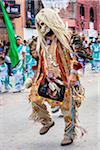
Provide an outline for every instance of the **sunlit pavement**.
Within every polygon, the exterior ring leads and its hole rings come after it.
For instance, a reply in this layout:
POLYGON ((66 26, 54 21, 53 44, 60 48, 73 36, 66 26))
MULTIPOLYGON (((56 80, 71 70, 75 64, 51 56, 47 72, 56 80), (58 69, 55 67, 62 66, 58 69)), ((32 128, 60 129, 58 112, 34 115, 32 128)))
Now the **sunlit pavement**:
POLYGON ((90 66, 88 66, 86 70, 87 70, 85 74, 82 78, 82 82, 86 90, 86 98, 79 110, 79 114, 80 126, 81 126, 86 129, 87 133, 82 137, 81 136, 80 130, 78 130, 78 136, 74 143, 73 144, 69 146, 63 147, 60 146, 60 143, 63 137, 64 129, 64 123, 63 118, 57 118, 60 113, 60 112, 53 114, 53 118, 55 121, 55 126, 45 135, 39 135, 39 130, 42 126, 39 124, 34 122, 28 118, 31 113, 31 103, 30 105, 27 99, 28 99, 28 91, 26 90, 21 93, 17 94, 9 93, 0 95, 0 150, 99 150, 100 148, 100 74, 97 74, 90 71, 90 66))

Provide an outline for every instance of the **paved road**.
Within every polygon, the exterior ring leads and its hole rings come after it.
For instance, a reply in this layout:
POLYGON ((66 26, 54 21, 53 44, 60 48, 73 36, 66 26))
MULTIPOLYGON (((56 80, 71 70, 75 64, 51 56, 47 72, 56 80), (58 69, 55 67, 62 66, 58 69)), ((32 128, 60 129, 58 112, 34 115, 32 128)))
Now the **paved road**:
POLYGON ((7 93, 9 94, 4 94, 0 95, 0 150, 100 150, 100 81, 100 74, 91 73, 90 71, 87 71, 86 74, 82 80, 83 84, 86 89, 86 99, 83 103, 79 110, 79 115, 80 125, 84 127, 87 131, 87 133, 82 137, 80 137, 80 132, 78 132, 78 136, 76 140, 72 145, 65 147, 61 147, 60 144, 61 140, 63 136, 64 123, 62 118, 58 118, 59 113, 54 114, 53 117, 56 123, 54 127, 45 135, 42 136, 38 134, 40 128, 41 128, 40 124, 36 123, 35 123, 31 120, 28 119, 28 117, 31 112, 31 105, 28 103, 27 98, 28 92, 26 91, 22 92, 24 93, 17 94, 7 93))

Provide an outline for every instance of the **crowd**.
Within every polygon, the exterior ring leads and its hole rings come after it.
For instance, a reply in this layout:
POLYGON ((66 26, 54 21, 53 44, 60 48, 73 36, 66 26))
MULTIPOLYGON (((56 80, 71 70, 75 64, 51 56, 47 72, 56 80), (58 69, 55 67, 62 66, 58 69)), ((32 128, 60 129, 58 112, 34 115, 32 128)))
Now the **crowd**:
POLYGON ((1 42, 0 40, 0 92, 10 92, 8 91, 13 90, 14 93, 21 92, 21 89, 22 91, 26 79, 28 78, 32 79, 34 75, 34 70, 32 70, 32 66, 36 65, 36 60, 33 58, 32 57, 30 53, 30 49, 28 44, 24 39, 24 42, 20 36, 17 36, 16 39, 17 49, 19 57, 19 63, 13 68, 12 69, 12 64, 9 55, 9 51, 10 49, 9 42, 1 42))
POLYGON ((83 43, 86 48, 87 52, 91 54, 92 58, 90 61, 91 65, 91 70, 98 73, 99 71, 100 73, 100 38, 99 37, 97 38, 93 38, 90 42, 84 41, 83 42, 83 43))
POLYGON ((83 72, 83 76, 85 72, 85 67, 87 63, 91 63, 91 70, 97 73, 98 72, 100 72, 100 38, 98 37, 99 38, 94 38, 91 40, 87 40, 87 39, 84 35, 84 34, 80 37, 83 45, 83 47, 81 47, 81 52, 83 53, 78 52, 79 48, 77 47, 73 49, 76 51, 77 51, 79 58, 78 56, 78 61, 82 64, 83 68, 82 67, 83 72))
MULTIPOLYGON (((32 42, 28 42, 25 40, 21 40, 23 39, 19 36, 17 36, 16 39, 17 49, 20 61, 18 65, 16 67, 12 68, 11 60, 10 59, 9 54, 10 44, 11 43, 3 41, 5 42, 0 41, 0 92, 7 92, 12 89, 14 93, 21 92, 21 91, 23 88, 24 84, 27 79, 32 79, 34 75, 38 61, 38 55, 36 51, 36 44, 37 40, 33 35, 32 40, 33 38, 32 42), (14 78, 13 84, 12 82, 11 78, 14 78)), ((74 45, 73 43, 71 43, 72 49, 77 52, 78 55, 73 57, 77 57, 78 61, 83 65, 82 69, 83 75, 85 72, 85 67, 87 62, 90 62, 91 64, 91 70, 95 72, 100 72, 100 39, 98 38, 92 38, 94 39, 89 42, 87 41, 84 35, 80 37, 83 45, 84 46, 80 53, 79 48, 80 50, 80 44, 76 44, 79 42, 79 39, 75 37, 74 41, 74 45)))

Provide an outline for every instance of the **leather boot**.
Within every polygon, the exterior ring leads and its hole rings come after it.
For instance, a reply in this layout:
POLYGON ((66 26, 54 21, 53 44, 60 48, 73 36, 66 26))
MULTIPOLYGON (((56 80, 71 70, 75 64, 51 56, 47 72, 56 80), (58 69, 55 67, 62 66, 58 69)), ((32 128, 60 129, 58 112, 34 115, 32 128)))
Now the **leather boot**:
POLYGON ((64 137, 61 143, 61 146, 64 146, 72 144, 74 140, 76 135, 75 128, 74 126, 70 131, 69 129, 69 133, 67 129, 65 129, 64 137))
POLYGON ((61 146, 64 146, 69 145, 73 143, 73 139, 66 135, 64 135, 64 137, 62 141, 61 142, 61 146))
POLYGON ((55 122, 54 124, 54 121, 52 121, 48 123, 44 125, 43 125, 42 129, 41 127, 39 134, 40 132, 40 135, 46 134, 49 130, 50 128, 54 126, 55 122))

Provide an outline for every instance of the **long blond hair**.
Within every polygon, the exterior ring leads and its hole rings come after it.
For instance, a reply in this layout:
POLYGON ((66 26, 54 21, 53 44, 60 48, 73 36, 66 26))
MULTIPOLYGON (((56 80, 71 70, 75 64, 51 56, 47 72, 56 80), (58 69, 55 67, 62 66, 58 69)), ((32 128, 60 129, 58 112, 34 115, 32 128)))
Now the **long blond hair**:
POLYGON ((37 24, 41 21, 45 24, 53 31, 57 38, 64 47, 68 50, 70 50, 70 41, 72 33, 69 29, 66 29, 64 24, 60 17, 59 16, 57 12, 52 9, 48 8, 45 8, 41 10, 36 16, 36 26, 39 38, 42 45, 42 47, 46 48, 45 41, 45 40, 41 32, 40 31, 39 24, 37 24))

